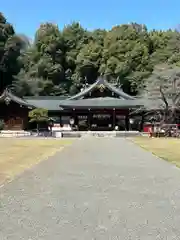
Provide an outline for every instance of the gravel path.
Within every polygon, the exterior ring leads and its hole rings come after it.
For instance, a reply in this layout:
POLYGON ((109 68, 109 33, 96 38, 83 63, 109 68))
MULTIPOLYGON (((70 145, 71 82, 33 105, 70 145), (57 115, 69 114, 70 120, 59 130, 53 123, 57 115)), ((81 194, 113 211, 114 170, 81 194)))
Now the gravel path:
POLYGON ((150 240, 159 239, 176 240, 180 239, 180 170, 165 161, 156 158, 149 153, 141 149, 128 140, 121 138, 90 138, 79 139, 71 146, 66 148, 60 153, 48 160, 41 163, 25 173, 9 184, 0 189, 0 239, 5 240, 95 240, 137 240, 135 239, 150 240))

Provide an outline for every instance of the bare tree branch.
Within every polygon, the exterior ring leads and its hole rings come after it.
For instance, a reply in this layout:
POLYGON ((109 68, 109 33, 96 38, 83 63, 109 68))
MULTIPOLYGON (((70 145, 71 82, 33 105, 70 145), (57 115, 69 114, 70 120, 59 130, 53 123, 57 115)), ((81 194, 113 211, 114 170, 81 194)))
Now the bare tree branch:
POLYGON ((159 89, 163 102, 165 103, 166 109, 168 109, 169 105, 164 93, 162 89, 162 87, 161 85, 159 89))
POLYGON ((144 97, 153 99, 158 102, 161 99, 164 104, 164 107, 160 106, 159 107, 154 105, 154 115, 157 115, 157 108, 161 109, 162 122, 167 123, 172 123, 176 121, 176 115, 177 111, 180 107, 180 67, 165 65, 161 66, 157 66, 154 71, 151 77, 147 79, 145 83, 146 87, 145 86, 144 97))

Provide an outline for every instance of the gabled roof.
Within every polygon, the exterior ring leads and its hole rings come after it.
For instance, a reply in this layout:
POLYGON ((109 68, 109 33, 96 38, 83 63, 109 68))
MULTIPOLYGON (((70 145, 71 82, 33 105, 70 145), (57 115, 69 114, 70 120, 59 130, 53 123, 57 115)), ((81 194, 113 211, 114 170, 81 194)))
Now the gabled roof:
POLYGON ((127 100, 131 100, 135 99, 135 98, 123 92, 122 89, 119 89, 115 87, 104 79, 105 78, 99 77, 95 83, 90 86, 86 88, 81 92, 67 99, 69 100, 73 100, 80 99, 92 91, 97 87, 102 85, 104 86, 111 91, 117 94, 119 98, 127 100))
POLYGON ((23 106, 24 106, 28 107, 33 108, 33 105, 30 104, 25 100, 12 94, 12 92, 10 90, 6 89, 5 89, 3 93, 2 94, 1 96, 0 94, 0 101, 12 101, 17 103, 23 106))
POLYGON ((61 101, 59 100, 51 99, 53 100, 49 99, 40 100, 30 99, 25 100, 31 105, 32 105, 36 108, 42 108, 46 109, 50 111, 55 111, 60 110, 60 107, 59 106, 61 101))
POLYGON ((30 100, 38 101, 51 100, 64 100, 68 98, 70 96, 59 95, 61 96, 24 96, 23 99, 27 101, 30 100))
POLYGON ((80 109, 95 108, 130 108, 135 109, 133 108, 143 107, 147 102, 149 106, 149 101, 133 97, 125 93, 121 89, 117 89, 102 78, 99 78, 95 83, 88 88, 74 96, 69 98, 65 96, 32 96, 21 98, 14 95, 10 90, 6 89, 0 96, 0 101, 12 101, 17 103, 20 105, 25 106, 29 108, 44 108, 50 111, 58 111, 63 109, 74 108, 80 109), (111 91, 117 94, 120 98, 106 97, 92 98, 82 99, 82 97, 99 85, 103 85, 111 91))
POLYGON ((37 108, 44 108, 50 111, 56 111, 60 110, 60 107, 59 106, 61 101, 67 98, 66 96, 27 96, 29 97, 24 97, 24 98, 26 101, 27 102, 31 105, 32 105, 37 108))
POLYGON ((143 106, 143 104, 138 100, 125 100, 117 98, 105 97, 101 98, 101 97, 99 98, 94 98, 84 99, 72 100, 74 99, 68 100, 70 99, 66 100, 60 102, 59 105, 62 109, 74 108, 78 109, 97 108, 117 108, 115 109, 122 108, 137 108, 143 106))

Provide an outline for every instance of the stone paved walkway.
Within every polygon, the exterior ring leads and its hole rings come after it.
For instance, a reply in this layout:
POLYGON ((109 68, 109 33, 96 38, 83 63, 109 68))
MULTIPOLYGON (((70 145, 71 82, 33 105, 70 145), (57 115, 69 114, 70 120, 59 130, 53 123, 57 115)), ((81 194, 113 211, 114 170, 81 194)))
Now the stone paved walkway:
POLYGON ((87 138, 76 141, 72 146, 66 148, 60 153, 47 161, 41 163, 30 171, 28 171, 11 183, 0 189, 1 196, 0 203, 0 239, 5 240, 76 240, 115 240, 119 239, 126 240, 134 240, 138 239, 147 240, 161 239, 176 240, 180 239, 180 170, 168 163, 155 157, 136 146, 131 142, 122 138, 87 138))

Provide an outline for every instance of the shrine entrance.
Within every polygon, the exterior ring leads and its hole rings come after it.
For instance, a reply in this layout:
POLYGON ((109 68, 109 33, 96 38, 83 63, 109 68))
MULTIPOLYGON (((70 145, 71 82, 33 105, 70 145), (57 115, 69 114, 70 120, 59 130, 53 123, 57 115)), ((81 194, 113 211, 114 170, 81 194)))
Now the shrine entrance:
POLYGON ((92 112, 91 123, 91 127, 90 125, 91 130, 100 131, 104 131, 113 130, 114 125, 113 122, 113 114, 108 112, 99 112, 101 111, 93 113, 92 112))
POLYGON ((118 130, 125 131, 123 130, 128 130, 128 123, 129 125, 128 118, 128 112, 126 111, 118 111, 110 109, 108 110, 104 110, 99 110, 79 111, 77 110, 73 111, 72 115, 71 115, 74 119, 78 130, 81 131, 89 131, 87 130, 96 131, 110 131, 115 130, 116 127, 118 127, 118 130))

